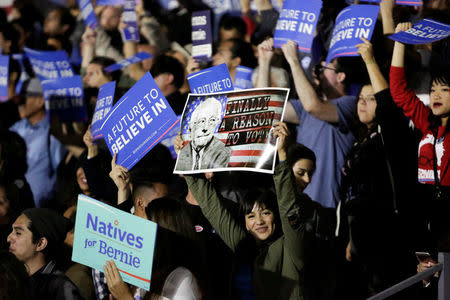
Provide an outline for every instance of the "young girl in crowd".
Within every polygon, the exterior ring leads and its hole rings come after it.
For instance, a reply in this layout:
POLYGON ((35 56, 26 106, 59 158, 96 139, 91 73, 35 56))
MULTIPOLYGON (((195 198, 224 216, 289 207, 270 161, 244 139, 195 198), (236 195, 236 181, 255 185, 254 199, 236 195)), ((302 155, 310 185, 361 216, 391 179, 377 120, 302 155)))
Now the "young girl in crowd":
MULTIPOLYGON (((231 215, 223 205, 219 195, 210 182, 203 177, 191 176, 185 176, 186 181, 195 198, 198 202, 204 214, 223 240, 241 259, 246 259, 252 266, 254 299, 302 299, 306 293, 304 283, 304 240, 305 230, 304 221, 312 208, 311 199, 297 189, 292 170, 286 161, 285 139, 288 134, 288 129, 284 123, 276 123, 273 132, 275 137, 279 137, 278 154, 281 162, 276 168, 274 178, 276 197, 271 191, 250 191, 240 205, 244 214, 245 227, 231 215)), ((183 144, 180 135, 175 142, 175 149, 179 151, 183 144)), ((311 174, 311 170, 306 170, 306 174, 311 174)))
MULTIPOLYGON (((358 294, 358 298, 366 298, 372 294, 381 291, 415 273, 413 269, 407 267, 414 267, 414 257, 406 246, 398 213, 402 205, 412 201, 412 195, 407 195, 407 191, 413 189, 415 180, 414 136, 408 126, 408 121, 392 100, 388 86, 374 57, 372 45, 368 40, 362 38, 363 42, 357 46, 366 66, 371 82, 362 86, 357 104, 357 123, 355 127, 357 143, 353 147, 347 157, 342 170, 343 174, 341 189, 343 203, 342 212, 347 217, 349 241, 346 250, 346 259, 362 270, 356 280, 367 279, 361 283, 362 290, 350 289, 353 293, 358 294)), ((402 210, 403 216, 406 210, 402 210)))
MULTIPOLYGON (((395 42, 390 74, 390 86, 392 95, 395 102, 413 122, 416 128, 420 130, 423 136, 419 145, 418 176, 419 183, 433 185, 427 198, 427 205, 432 213, 430 223, 431 231, 437 240, 439 249, 450 249, 449 237, 450 229, 450 219, 447 214, 450 210, 450 194, 447 188, 450 184, 449 160, 450 156, 450 125, 448 121, 450 114, 450 70, 432 70, 432 74, 430 90, 430 106, 425 106, 407 85, 404 67, 405 45, 399 42, 395 42)), ((405 31, 411 28, 411 23, 401 23, 397 25, 396 32, 405 31)))

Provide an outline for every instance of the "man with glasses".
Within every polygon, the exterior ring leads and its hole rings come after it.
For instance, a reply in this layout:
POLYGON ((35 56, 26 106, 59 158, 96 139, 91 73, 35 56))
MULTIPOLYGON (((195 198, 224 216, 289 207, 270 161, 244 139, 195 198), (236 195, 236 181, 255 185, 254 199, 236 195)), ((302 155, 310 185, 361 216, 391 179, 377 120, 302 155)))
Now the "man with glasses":
POLYGON ((176 170, 184 171, 210 169, 227 167, 231 152, 230 148, 225 147, 225 144, 214 136, 215 130, 220 123, 222 112, 222 105, 215 97, 209 97, 195 108, 191 116, 189 123, 189 129, 191 137, 189 144, 181 149, 176 167, 176 170))

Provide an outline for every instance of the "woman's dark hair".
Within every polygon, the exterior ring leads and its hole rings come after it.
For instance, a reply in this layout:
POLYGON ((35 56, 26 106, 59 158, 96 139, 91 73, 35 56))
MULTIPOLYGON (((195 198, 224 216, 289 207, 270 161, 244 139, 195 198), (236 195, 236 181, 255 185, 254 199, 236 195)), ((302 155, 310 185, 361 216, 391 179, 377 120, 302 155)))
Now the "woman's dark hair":
MULTIPOLYGON (((446 68, 441 68, 443 69, 438 69, 431 72, 431 78, 429 88, 430 93, 431 93, 431 89, 434 83, 435 84, 444 85, 450 87, 450 71, 446 68)), ((442 125, 441 118, 430 113, 428 118, 430 123, 430 127, 434 133, 436 136, 437 134, 437 128, 442 125)), ((450 124, 448 123, 447 122, 446 129, 445 128, 446 132, 450 132, 450 124)))
MULTIPOLYGON (((366 125, 361 122, 360 121, 357 112, 355 109, 353 121, 350 126, 353 133, 358 143, 362 142, 367 136, 375 130, 376 130, 376 126, 373 126, 373 127, 369 129, 366 125)), ((371 86, 370 80, 366 79, 361 86, 361 89, 357 96, 357 101, 359 101, 359 97, 364 86, 371 86)), ((375 120, 373 121, 377 121, 376 114, 375 115, 375 120)))
POLYGON ((278 216, 278 206, 277 199, 275 193, 270 190, 259 188, 255 188, 247 191, 243 197, 242 201, 240 203, 241 213, 244 215, 251 213, 256 203, 259 207, 263 207, 270 210, 278 216))
POLYGON ((287 150, 287 162, 291 169, 297 161, 301 159, 307 159, 312 161, 314 166, 314 170, 316 167, 316 157, 313 151, 305 146, 301 144, 297 143, 290 145, 287 150))
POLYGON ((97 64, 101 66, 102 67, 102 71, 105 76, 110 77, 112 81, 114 81, 118 82, 122 74, 122 70, 117 70, 113 72, 109 73, 103 70, 105 68, 116 63, 116 61, 108 57, 100 56, 96 56, 91 60, 90 64, 97 64))
POLYGON ((0 253, 0 299, 29 299, 30 297, 28 286, 28 275, 24 264, 17 259, 14 254, 10 253, 7 251, 2 250, 0 253))

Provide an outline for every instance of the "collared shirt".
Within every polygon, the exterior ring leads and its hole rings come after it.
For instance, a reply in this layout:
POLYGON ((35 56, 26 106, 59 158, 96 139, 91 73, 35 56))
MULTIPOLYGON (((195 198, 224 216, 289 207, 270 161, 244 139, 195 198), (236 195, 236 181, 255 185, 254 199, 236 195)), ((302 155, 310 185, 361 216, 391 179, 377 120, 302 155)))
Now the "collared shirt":
POLYGON ((27 148, 27 157, 28 169, 25 176, 32 190, 36 207, 45 206, 45 202, 53 197, 55 191, 56 175, 56 171, 59 164, 65 156, 67 150, 54 136, 50 135, 50 125, 48 119, 44 118, 33 126, 27 119, 23 119, 15 123, 10 129, 18 133, 25 141, 27 148))

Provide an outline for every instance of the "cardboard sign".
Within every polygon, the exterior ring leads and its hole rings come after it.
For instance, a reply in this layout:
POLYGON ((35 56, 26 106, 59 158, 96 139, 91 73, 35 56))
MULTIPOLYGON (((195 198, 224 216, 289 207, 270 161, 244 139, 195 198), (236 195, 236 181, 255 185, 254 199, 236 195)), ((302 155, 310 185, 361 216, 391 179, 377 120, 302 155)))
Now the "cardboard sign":
POLYGON ((359 56, 356 45, 362 42, 360 38, 362 37, 370 40, 375 26, 376 20, 379 10, 379 6, 371 5, 352 5, 342 10, 337 17, 334 28, 326 61, 327 64, 335 58, 341 56, 359 56))
POLYGON ((113 260, 117 267, 123 280, 126 282, 146 290, 150 290, 150 283, 153 261, 154 250, 157 230, 157 224, 155 223, 120 210, 91 198, 80 194, 78 198, 72 256, 73 261, 80 263, 101 271, 108 260, 113 260))
POLYGON ((176 164, 174 173, 181 174, 188 174, 215 171, 245 170, 266 173, 273 173, 275 160, 276 146, 276 141, 273 137, 273 123, 282 119, 289 89, 275 88, 264 88, 202 95, 196 94, 189 94, 188 101, 183 113, 181 126, 182 138, 186 143, 179 153, 176 164))
POLYGON ((8 83, 9 63, 9 56, 7 55, 0 55, 0 102, 6 102, 8 99, 8 83))
POLYGON ((152 57, 152 55, 148 53, 143 51, 144 52, 140 52, 133 56, 123 60, 115 64, 113 64, 104 68, 105 71, 109 73, 113 72, 128 66, 132 64, 140 62, 144 60, 152 57))
POLYGON ((98 22, 91 0, 78 0, 78 4, 80 8, 82 17, 85 22, 86 25, 93 29, 94 29, 98 26, 98 22))
POLYGON ((253 88, 252 77, 252 76, 254 69, 239 65, 236 69, 234 87, 236 90, 241 89, 248 89, 253 88))
POLYGON ((231 78, 226 64, 220 64, 220 65, 205 69, 188 75, 187 77, 190 88, 193 93, 201 94, 221 92, 234 90, 231 78))
POLYGON ((115 90, 116 82, 112 81, 102 85, 99 90, 98 96, 96 104, 94 113, 91 124, 91 133, 93 141, 97 140, 103 136, 100 130, 101 124, 102 126, 104 120, 112 108, 115 90))
POLYGON ((60 122, 79 121, 87 121, 87 113, 83 95, 82 81, 81 76, 72 76, 74 77, 45 80, 41 82, 43 90, 45 103, 45 108, 47 112, 47 116, 50 118, 57 118, 60 122))
POLYGON ((429 19, 425 19, 415 24, 408 30, 393 34, 389 38, 396 41, 407 44, 425 44, 434 42, 445 38, 450 35, 450 25, 442 23, 429 19))
MULTIPOLYGON (((396 0, 395 3, 395 4, 399 5, 416 6, 421 6, 422 4, 422 0, 396 0)), ((380 0, 360 0, 360 2, 373 3, 379 3, 382 1, 380 0)), ((354 4, 355 1, 353 0, 346 0, 346 3, 350 4, 354 4)))
POLYGON ((303 1, 291 0, 286 0, 283 4, 283 8, 280 12, 279 20, 278 19, 274 36, 274 47, 280 47, 285 44, 288 40, 292 40, 296 42, 300 51, 308 53, 311 52, 311 48, 317 23, 322 5, 322 0, 303 1))
POLYGON ((168 133, 178 122, 175 114, 150 74, 146 73, 116 104, 107 117, 100 129, 111 153, 112 154, 117 153, 117 164, 118 164, 130 169, 168 133))
POLYGON ((211 23, 210 10, 205 10, 203 11, 193 12, 192 15, 192 55, 196 60, 201 61, 210 61, 212 57, 212 38, 211 23))
POLYGON ((122 14, 122 17, 124 22, 126 26, 121 32, 122 34, 122 40, 125 41, 134 41, 139 42, 140 38, 139 31, 137 24, 137 18, 135 8, 135 1, 133 0, 126 0, 123 5, 124 5, 124 10, 122 14))
POLYGON ((60 78, 71 77, 75 75, 66 53, 65 51, 39 51, 24 47, 25 52, 32 66, 35 73, 41 81, 48 79, 53 79, 60 78))

